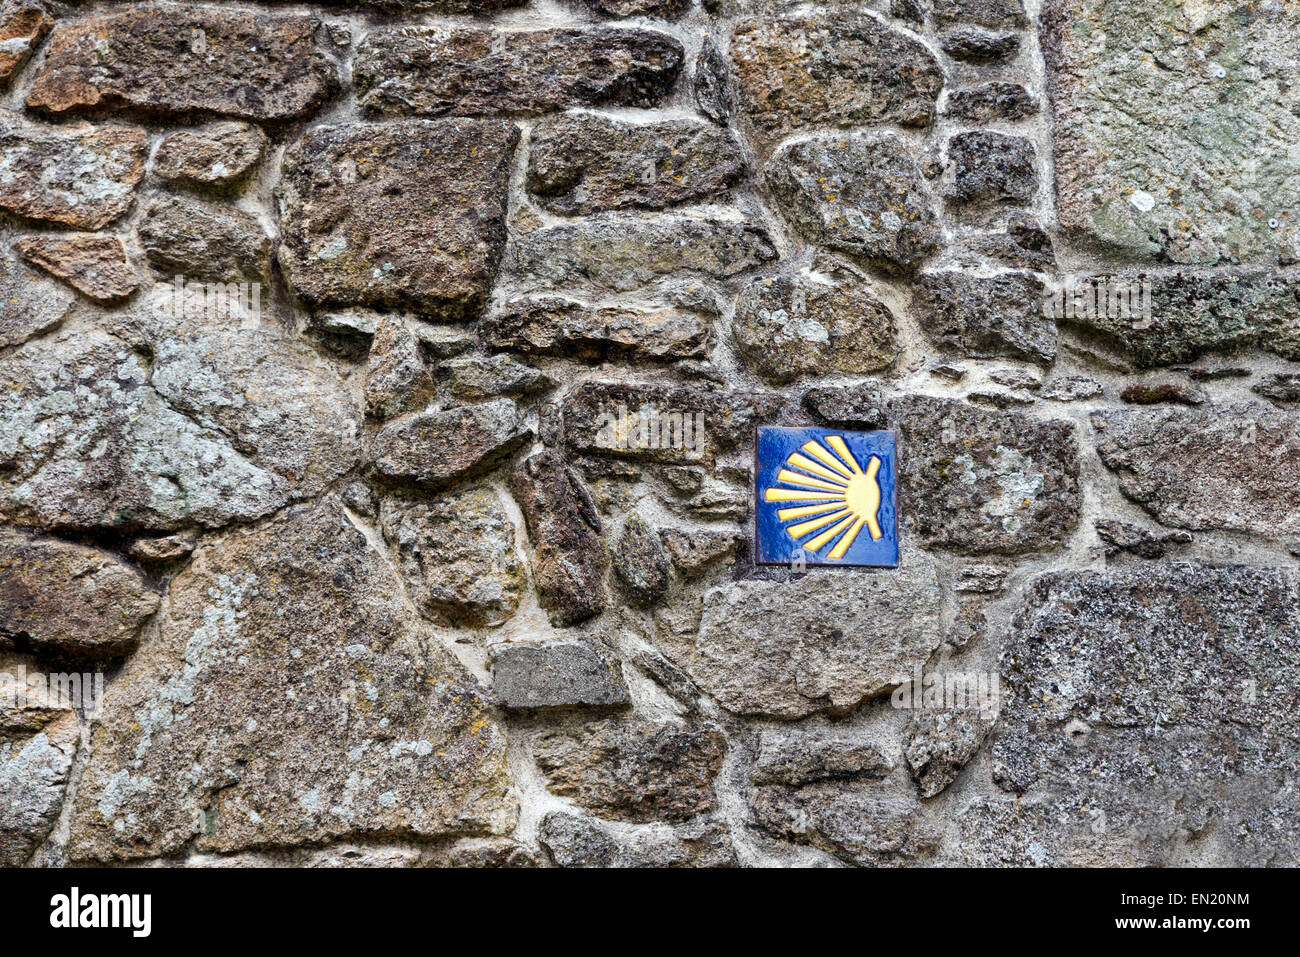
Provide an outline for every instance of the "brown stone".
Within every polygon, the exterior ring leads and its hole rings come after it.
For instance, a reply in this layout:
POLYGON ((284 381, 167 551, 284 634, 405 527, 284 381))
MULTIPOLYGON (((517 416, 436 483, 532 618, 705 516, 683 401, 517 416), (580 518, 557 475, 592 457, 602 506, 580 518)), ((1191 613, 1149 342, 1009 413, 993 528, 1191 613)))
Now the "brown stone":
POLYGON ((130 296, 139 286, 139 279, 129 262, 121 241, 115 237, 88 235, 66 237, 42 236, 27 237, 15 243, 14 248, 23 258, 71 286, 89 298, 101 303, 113 303, 130 296))
POLYGON ((53 115, 101 113, 119 111, 165 116, 182 116, 197 112, 266 121, 297 119, 315 110, 339 88, 336 70, 314 43, 318 22, 311 17, 282 17, 190 7, 138 9, 65 23, 54 30, 46 57, 26 101, 28 108, 53 115))
POLYGON ((34 49, 49 31, 53 21, 43 10, 34 6, 16 6, 11 9, 6 9, 0 17, 0 90, 5 89, 17 73, 29 60, 34 49))

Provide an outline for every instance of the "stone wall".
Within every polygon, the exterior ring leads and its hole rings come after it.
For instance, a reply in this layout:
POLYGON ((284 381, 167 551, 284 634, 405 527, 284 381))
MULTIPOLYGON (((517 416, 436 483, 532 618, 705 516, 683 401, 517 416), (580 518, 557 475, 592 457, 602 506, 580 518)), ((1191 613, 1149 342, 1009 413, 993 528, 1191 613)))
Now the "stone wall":
POLYGON ((5 3, 0 33, 0 692, 0 863, 603 865, 1296 864, 1300 844, 1295 777, 1300 734, 1300 365, 1300 86, 1294 81, 1300 12, 1291 0, 873 0, 816 7, 768 0, 365 0, 346 3, 26 2, 5 3), (753 561, 753 430, 758 423, 898 431, 902 564, 893 570, 756 566, 753 561), (105 697, 92 708, 16 682, 67 673, 103 674, 105 697), (696 428, 687 442, 649 430, 650 416, 696 428))

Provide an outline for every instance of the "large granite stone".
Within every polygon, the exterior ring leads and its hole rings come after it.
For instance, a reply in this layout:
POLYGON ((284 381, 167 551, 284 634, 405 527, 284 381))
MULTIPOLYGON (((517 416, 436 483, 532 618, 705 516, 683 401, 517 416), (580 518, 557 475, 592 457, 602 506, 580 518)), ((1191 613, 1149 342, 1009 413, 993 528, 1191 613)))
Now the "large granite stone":
POLYGON ((495 276, 505 239, 506 185, 518 131, 511 122, 458 120, 406 121, 380 126, 353 124, 317 127, 287 149, 279 192, 281 231, 280 262, 294 291, 313 306, 366 306, 415 310, 436 317, 456 319, 474 315, 486 300, 495 276))
POLYGON ((235 535, 201 554, 171 584, 162 632, 110 687, 72 814, 67 853, 71 860, 113 861, 166 855, 184 848, 220 852, 299 845, 370 836, 415 838, 508 833, 517 812, 507 776, 505 734, 492 719, 476 683, 407 610, 399 579, 334 499, 327 499, 291 510, 257 532, 235 535))

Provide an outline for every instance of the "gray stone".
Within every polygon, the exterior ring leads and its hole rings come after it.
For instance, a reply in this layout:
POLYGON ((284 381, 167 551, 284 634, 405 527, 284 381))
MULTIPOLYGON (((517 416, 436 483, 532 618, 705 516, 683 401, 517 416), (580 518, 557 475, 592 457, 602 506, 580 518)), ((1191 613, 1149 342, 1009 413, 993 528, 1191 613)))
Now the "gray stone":
POLYGON ((522 397, 547 391, 555 386, 555 381, 545 374, 508 356, 493 355, 488 357, 470 356, 454 358, 443 362, 439 367, 439 376, 443 379, 450 394, 459 400, 476 401, 502 396, 522 397))
POLYGON ((571 106, 655 106, 675 83, 686 56, 678 40, 656 31, 600 27, 587 30, 553 29, 522 31, 412 26, 381 29, 370 33, 359 45, 354 63, 354 79, 359 106, 368 113, 433 116, 508 113, 540 113, 571 106))
POLYGON ((1098 434, 1097 449, 1105 465, 1117 473, 1121 492, 1140 504, 1161 524, 1192 530, 1224 529, 1273 536, 1300 533, 1300 514, 1294 506, 1300 493, 1300 420, 1262 402, 1186 409, 1162 408, 1093 412, 1092 423, 1098 434))
POLYGON ((854 786, 825 783, 796 788, 773 786, 759 788, 749 801, 754 825, 774 838, 816 848, 847 863, 876 866, 900 864, 926 856, 938 843, 938 830, 924 819, 913 804, 902 799, 854 786))
POLYGON ((1230 4, 1169 5, 1161 0, 1142 0, 1118 5, 1099 0, 1050 0, 1043 8, 1041 37, 1052 104, 1057 208, 1061 228, 1118 255, 1152 261, 1209 264, 1295 259, 1300 223, 1291 212, 1300 193, 1300 174, 1291 151, 1300 133, 1300 89, 1292 81, 1288 54, 1300 37, 1300 12, 1283 5, 1265 15, 1241 19, 1230 4))
POLYGON ((19 639, 37 653, 65 656, 76 661, 103 659, 131 653, 138 646, 140 627, 159 607, 159 598, 135 569, 100 550, 40 536, 30 536, 8 529, 0 529, 0 636, 19 639))
POLYGON ((171 197, 160 197, 149 205, 138 228, 140 239, 151 266, 166 276, 182 275, 188 280, 220 282, 257 281, 269 285, 270 265, 270 241, 257 217, 228 206, 203 203, 171 197))
POLYGON ((740 145, 731 134, 710 124, 687 120, 673 120, 651 123, 631 123, 594 114, 573 113, 542 121, 532 130, 525 186, 541 206, 560 215, 574 215, 633 208, 660 209, 687 203, 708 202, 723 198, 746 172, 740 145))
POLYGON ((508 778, 505 734, 493 719, 474 680, 405 609, 400 580, 335 500, 328 498, 287 512, 256 532, 228 537, 173 579, 161 632, 110 686, 72 813, 68 851, 70 860, 112 861, 164 856, 188 847, 201 851, 226 852, 398 835, 418 839, 510 833, 517 813, 508 778))
POLYGON ((1035 147, 1031 139, 985 130, 958 133, 948 139, 946 151, 951 177, 945 185, 944 195, 949 201, 965 205, 1024 204, 1032 201, 1038 186, 1035 147))
POLYGON ((986 27, 1024 28, 1028 23, 1022 0, 933 0, 932 13, 935 23, 944 26, 956 23, 971 23, 986 27))
POLYGON ((893 273, 912 271, 941 247, 941 232, 929 192, 909 147, 896 134, 822 134, 778 149, 764 170, 765 178, 779 205, 808 240, 854 256, 875 267, 893 273))
POLYGON ((4 250, 0 250, 0 349, 19 345, 31 338, 57 327, 66 317, 73 305, 76 296, 71 290, 36 274, 4 250))
POLYGON ((581 453, 679 465, 712 464, 718 450, 725 450, 752 439, 753 426, 774 414, 781 404, 780 396, 768 393, 641 385, 617 382, 586 382, 570 392, 563 405, 565 441, 571 450, 581 453))
POLYGON ((1078 524, 1081 508, 1078 450, 1073 424, 1064 420, 1035 421, 1017 412, 985 411, 960 402, 910 395, 889 403, 891 422, 900 432, 900 511, 905 527, 927 543, 971 554, 1012 554, 1049 548, 1062 544, 1078 524))
POLYGON ((1263 377, 1261 381, 1252 387, 1253 392, 1275 403, 1291 404, 1300 401, 1300 373, 1291 373, 1272 373, 1263 377))
POLYGON ((765 731, 760 734, 758 754, 751 777, 755 783, 773 783, 797 786, 832 778, 881 779, 889 776, 895 766, 873 743, 818 728, 804 731, 765 731))
POLYGON ((701 573, 711 565, 734 555, 748 541, 742 533, 707 529, 691 530, 669 528, 660 530, 660 538, 674 567, 680 572, 689 576, 701 573))
POLYGON ((198 545, 197 537, 189 534, 180 533, 172 535, 152 538, 141 538, 131 543, 127 548, 127 554, 136 561, 146 565, 164 566, 181 560, 191 555, 198 545))
POLYGON ((633 514, 627 520, 612 550, 612 568, 635 605, 644 606, 652 605, 663 597, 669 586, 670 558, 657 532, 648 525, 639 515, 633 514))
POLYGON ((551 812, 544 817, 538 830, 538 841, 558 866, 568 868, 598 867, 603 868, 730 867, 738 863, 727 826, 717 817, 709 816, 669 829, 658 826, 636 829, 631 835, 624 829, 617 836, 605 825, 564 812, 551 812))
POLYGON ((353 466, 359 454, 358 413, 334 372, 303 345, 288 338, 278 327, 196 326, 174 316, 170 287, 162 286, 128 322, 124 336, 153 352, 148 367, 124 340, 95 332, 50 343, 32 343, 0 361, 0 463, 0 517, 43 527, 166 531, 195 525, 211 527, 258 518, 283 506, 290 497, 314 495, 353 466))
POLYGON ((593 288, 628 292, 664 277, 686 275, 724 280, 777 258, 777 253, 767 233, 758 225, 712 217, 698 218, 664 214, 643 217, 618 214, 601 214, 578 222, 546 227, 518 238, 514 265, 516 274, 545 288, 571 287, 576 280, 593 288))
POLYGON ((1058 342, 1056 323, 1043 312, 1045 287, 1038 278, 1027 272, 1005 273, 990 277, 973 276, 964 271, 945 271, 921 275, 915 284, 912 305, 916 317, 929 336, 944 349, 955 354, 976 358, 1014 358, 1049 364, 1055 359, 1058 342))
POLYGON ((1103 389, 1100 383, 1086 375, 1057 376, 1040 388, 1039 394, 1042 398, 1065 402, 1093 398, 1102 394, 1103 389))
POLYGON ((864 284, 852 281, 833 283, 799 273, 755 279, 741 289, 731 327, 738 348, 746 363, 766 380, 782 385, 802 375, 859 374, 879 371, 891 365, 900 353, 894 314, 864 284))
POLYGON ((644 17, 649 18, 672 19, 680 18, 691 5, 691 0, 582 0, 583 3, 599 16, 610 18, 644 17))
POLYGON ((1122 552, 1127 552, 1142 558, 1151 559, 1162 558, 1173 545, 1190 543, 1193 539, 1189 532, 1181 531, 1166 531, 1154 532, 1129 523, 1111 519, 1099 519, 1094 522, 1098 536, 1106 545, 1106 557, 1112 557, 1122 552))
POLYGON ((568 640, 539 643, 505 645, 493 652, 492 687, 494 699, 503 707, 514 710, 532 710, 578 708, 624 708, 632 703, 618 657, 603 643, 585 640, 568 640))
POLYGON ((879 386, 870 383, 850 386, 817 387, 807 391, 803 398, 803 406, 825 423, 834 427, 873 430, 882 428, 887 419, 883 394, 879 386))
POLYGON ((979 64, 992 63, 1007 60, 1019 52, 1021 40, 1016 33, 996 32, 971 28, 954 30, 943 35, 940 41, 941 48, 954 59, 979 64))
POLYGON ((972 124, 1022 120, 1038 113, 1040 108, 1039 100, 1020 83, 999 81, 950 92, 947 98, 944 111, 946 116, 972 124))
POLYGON ((1006 790, 1051 802, 1057 813, 1048 821, 1023 821, 1024 834, 1047 846, 1057 858, 1078 852, 1079 844, 1108 844, 1101 858, 1148 864, 1170 863, 1190 838, 1216 859, 1243 865, 1276 862, 1295 838, 1296 804, 1286 785, 1286 763, 1300 741, 1288 691, 1300 679, 1298 585, 1295 569, 1230 567, 1216 568, 1194 563, 1150 563, 1120 569, 1056 572, 1039 577, 1028 592, 1002 657, 1002 716, 992 751, 995 781, 1006 790))
POLYGON ((526 575, 515 549, 515 527, 492 489, 480 488, 435 497, 383 498, 378 519, 386 540, 394 548, 419 610, 437 624, 449 627, 490 627, 502 624, 515 613, 526 585, 526 575))
POLYGON ((0 701, 9 701, 21 694, 23 701, 19 707, 0 710, 0 867, 22 867, 51 832, 59 815, 80 738, 77 716, 66 703, 51 700, 48 695, 26 686, 20 687, 9 674, 0 671, 0 701))
POLYGON ((381 317, 371 339, 364 389, 364 395, 367 412, 372 418, 387 419, 422 406, 432 397, 436 387, 426 367, 417 337, 408 325, 399 318, 381 317))
POLYGON ((502 398, 483 403, 444 410, 429 410, 392 422, 381 430, 375 440, 375 468, 382 476, 410 481, 433 489, 488 471, 525 445, 532 434, 523 422, 520 411, 512 400, 502 398))
POLYGON ((1133 302, 1128 315, 1110 315, 1110 311, 1124 312, 1119 305, 1105 311, 1088 307, 1086 294, 1079 299, 1082 310, 1066 295, 1065 320, 1101 335, 1141 369, 1190 361, 1208 352, 1226 352, 1255 347, 1290 360, 1300 359, 1300 281, 1294 273, 1273 274, 1248 271, 1210 274, 1183 272, 1153 275, 1124 273, 1074 277, 1076 287, 1085 293, 1090 288, 1109 291, 1118 286, 1131 292, 1133 302))
POLYGON ((618 306, 595 307, 556 297, 533 297, 507 303, 501 311, 484 320, 482 331, 488 346, 497 349, 506 349, 529 355, 558 356, 592 361, 619 358, 635 361, 669 361, 687 358, 702 358, 707 354, 710 326, 701 317, 676 309, 649 310, 618 306))
POLYGON ((735 84, 726 60, 713 41, 706 37, 696 58, 693 88, 695 102, 701 112, 716 123, 725 124, 735 114, 738 105, 735 84))
POLYGON ((1033 215, 1022 211, 1012 211, 1007 217, 1007 224, 1004 231, 980 234, 970 237, 967 243, 977 252, 1005 265, 1041 271, 1054 271, 1056 264, 1054 246, 1050 236, 1033 215))
POLYGON ((159 179, 195 188, 225 189, 237 185, 247 178, 265 155, 268 139, 257 126, 238 121, 224 121, 192 131, 186 130, 170 134, 162 140, 154 157, 154 173, 159 179))
POLYGON ((314 42, 319 21, 309 17, 282 17, 190 7, 138 9, 63 23, 54 29, 40 70, 26 99, 28 109, 54 115, 127 111, 166 117, 184 116, 198 112, 267 121, 287 121, 311 113, 340 88, 336 70, 314 42))
POLYGON ((718 809, 713 781, 721 767, 726 748, 724 736, 716 726, 630 720, 605 719, 567 730, 546 732, 535 742, 533 754, 552 791, 587 809, 612 818, 640 822, 660 821, 679 822, 718 809))
POLYGON ((942 594, 934 562, 922 553, 906 551, 898 571, 857 573, 851 576, 815 573, 785 582, 749 580, 712 588, 703 597, 702 617, 696 627, 659 629, 658 640, 661 650, 725 708, 739 714, 797 718, 821 711, 841 714, 890 691, 937 648, 941 639, 939 622, 942 594))
POLYGON ((936 101, 943 84, 943 72, 936 58, 917 40, 866 15, 838 12, 742 20, 733 30, 729 52, 735 67, 741 111, 762 142, 773 143, 792 131, 809 126, 845 126, 893 122, 905 126, 928 126, 932 121, 936 101))
POLYGON ((457 120, 405 121, 380 126, 356 124, 316 127, 287 149, 279 192, 282 237, 279 257, 287 279, 298 295, 314 306, 365 306, 410 310, 452 320, 474 316, 485 301, 493 283, 505 240, 506 184, 519 130, 510 122, 457 120))
POLYGON ((517 467, 511 477, 511 487, 524 515, 533 549, 533 575, 541 603, 548 611, 552 622, 558 625, 570 625, 590 618, 602 612, 606 601, 603 580, 606 563, 605 549, 600 537, 601 523, 585 483, 559 452, 548 450, 532 456, 517 467))
POLYGON ((1187 380, 1165 380, 1130 384, 1121 390, 1120 397, 1122 401, 1130 404, 1145 405, 1172 403, 1195 406, 1204 404, 1209 397, 1206 391, 1187 380))
POLYGON ((122 217, 132 205, 135 187, 142 177, 149 144, 143 130, 119 126, 76 126, 56 129, 27 123, 12 113, 0 112, 0 210, 34 221, 95 231, 122 217))
POLYGON ((903 753, 923 798, 931 798, 943 791, 956 779, 960 771, 980 748, 996 721, 996 712, 979 708, 940 710, 922 710, 913 715, 904 733, 903 753))

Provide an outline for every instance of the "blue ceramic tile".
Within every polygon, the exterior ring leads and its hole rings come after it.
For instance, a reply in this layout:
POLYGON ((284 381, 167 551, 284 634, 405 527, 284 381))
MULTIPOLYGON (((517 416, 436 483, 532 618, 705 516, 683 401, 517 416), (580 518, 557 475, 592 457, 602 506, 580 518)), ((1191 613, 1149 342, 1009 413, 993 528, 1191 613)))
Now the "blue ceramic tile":
POLYGON ((899 560, 896 497, 896 443, 893 431, 856 432, 843 430, 762 426, 758 428, 756 459, 756 521, 757 561, 762 564, 791 564, 801 560, 808 565, 832 565, 897 567, 899 560))

